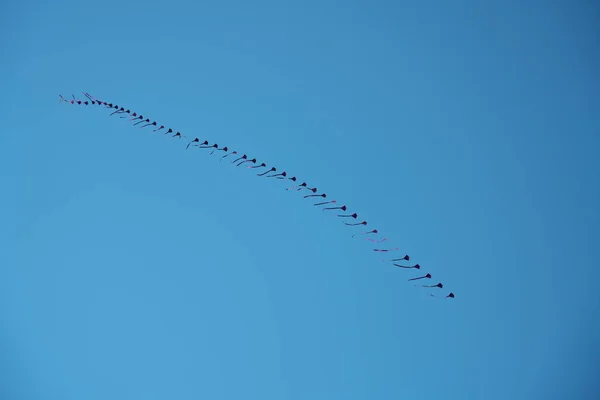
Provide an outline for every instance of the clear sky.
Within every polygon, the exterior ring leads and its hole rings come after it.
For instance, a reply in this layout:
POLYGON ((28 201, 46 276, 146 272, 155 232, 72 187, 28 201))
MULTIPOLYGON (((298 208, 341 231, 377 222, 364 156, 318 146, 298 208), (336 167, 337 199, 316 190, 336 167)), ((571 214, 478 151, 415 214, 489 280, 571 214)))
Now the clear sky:
POLYGON ((593 1, 246 1, 3 2, 0 8, 2 99, 0 230, 0 399, 299 399, 421 399, 425 400, 592 399, 600 390, 600 321, 599 298, 600 193, 599 8, 593 1), (103 110, 59 104, 58 96, 84 91, 135 110, 189 136, 226 145, 299 177, 360 214, 424 269, 457 295, 455 300, 434 300, 405 280, 415 275, 380 262, 366 241, 352 240, 349 228, 284 189, 284 183, 255 177, 252 172, 184 148, 186 142, 132 127, 103 110))

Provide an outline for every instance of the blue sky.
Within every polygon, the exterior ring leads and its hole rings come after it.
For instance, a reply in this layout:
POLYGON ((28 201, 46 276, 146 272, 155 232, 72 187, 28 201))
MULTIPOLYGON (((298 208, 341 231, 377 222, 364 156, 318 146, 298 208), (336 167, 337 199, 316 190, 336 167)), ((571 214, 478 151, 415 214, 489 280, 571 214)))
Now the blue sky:
POLYGON ((3 195, 0 200, 0 397, 19 399, 425 399, 588 399, 599 391, 600 330, 597 255, 593 248, 600 242, 600 183, 598 7, 593 2, 365 1, 258 1, 123 3, 61 1, 1 4, 0 23, 3 125, 0 146, 3 195), (84 91, 135 110, 187 135, 234 148, 305 180, 360 214, 457 296, 454 301, 435 300, 405 281, 414 275, 381 263, 366 241, 352 240, 349 229, 280 185, 196 151, 184 151, 185 143, 131 127, 102 110, 59 104, 56 97, 84 91))

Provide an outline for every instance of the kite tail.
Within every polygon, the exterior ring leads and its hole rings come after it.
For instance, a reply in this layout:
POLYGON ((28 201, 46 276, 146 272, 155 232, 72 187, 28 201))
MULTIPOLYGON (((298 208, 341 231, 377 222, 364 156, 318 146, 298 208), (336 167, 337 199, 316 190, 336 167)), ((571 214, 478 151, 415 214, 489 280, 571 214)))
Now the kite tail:
POLYGON ((432 288, 443 288, 443 284, 441 283, 439 283, 435 285, 414 285, 415 287, 432 288))
MULTIPOLYGON (((420 269, 420 265, 418 264, 413 265, 415 266, 404 266, 394 263, 392 264, 400 268, 409 269, 420 269)), ((385 261, 387 260, 383 260, 381 261, 385 261)))
POLYGON ((86 92, 82 92, 83 94, 93 102, 95 101, 99 105, 106 105, 106 102, 100 100, 95 98, 96 97, 91 96, 90 94, 86 92))
POLYGON ((385 238, 378 240, 370 238, 364 238, 368 241, 376 243, 381 243, 388 240, 389 239, 385 238))
POLYGON ((270 170, 263 173, 259 174, 256 175, 259 176, 263 176, 270 172, 272 172, 272 170, 270 170))
POLYGON ((449 298, 454 298, 454 296, 447 295, 449 296, 442 297, 429 293, 429 296, 434 298, 441 299, 447 298, 451 297, 449 298))
POLYGON ((398 249, 399 248, 395 248, 391 249, 373 249, 373 251, 378 252, 386 252, 397 251, 398 249))
POLYGON ((455 298, 455 297, 454 293, 450 292, 449 294, 443 297, 438 296, 430 293, 429 295, 432 297, 440 299, 451 298, 451 299, 455 298))
MULTIPOLYGON (((368 232, 360 233, 360 235, 377 234, 378 232, 378 230, 376 229, 373 230, 368 232)), ((352 236, 353 238, 358 234, 353 234, 352 236)))
POLYGON ((414 278, 408 279, 408 281, 413 281, 423 279, 430 279, 431 277, 431 275, 430 274, 426 274, 426 275, 414 278))
POLYGON ((231 152, 233 153, 228 153, 221 157, 220 161, 221 161, 225 158, 231 155, 237 154, 237 152, 235 151, 231 152))
POLYGON ((334 203, 336 203, 336 200, 332 200, 332 201, 323 202, 314 204, 314 206, 318 206, 334 203))

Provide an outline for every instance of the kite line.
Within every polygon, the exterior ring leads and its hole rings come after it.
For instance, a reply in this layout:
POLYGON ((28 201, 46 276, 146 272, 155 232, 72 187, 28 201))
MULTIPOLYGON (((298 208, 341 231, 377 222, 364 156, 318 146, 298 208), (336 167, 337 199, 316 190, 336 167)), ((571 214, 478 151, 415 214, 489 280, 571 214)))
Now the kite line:
MULTIPOLYGON (((347 212, 347 205, 337 206, 338 200, 329 200, 326 193, 319 192, 316 187, 309 187, 308 183, 304 182, 297 184, 298 179, 294 176, 290 176, 286 170, 281 171, 272 166, 268 166, 265 162, 258 163, 257 158, 251 158, 246 154, 233 150, 226 146, 221 147, 216 143, 211 142, 195 137, 186 144, 185 151, 191 148, 204 149, 212 156, 216 152, 220 152, 219 161, 222 162, 231 155, 234 160, 226 161, 238 167, 243 166, 248 169, 264 169, 255 176, 295 182, 285 190, 308 193, 302 197, 306 199, 314 199, 320 202, 311 204, 315 207, 320 207, 323 212, 332 212, 350 229, 357 230, 368 225, 367 221, 359 217, 358 213, 335 213, 335 211, 347 212)), ((82 92, 87 99, 81 100, 72 95, 72 99, 68 99, 59 94, 59 102, 74 105, 88 106, 93 105, 109 110, 113 110, 109 116, 117 116, 121 119, 125 119, 140 129, 149 128, 164 135, 168 135, 172 138, 183 139, 188 137, 180 132, 161 125, 156 121, 122 106, 97 99, 87 92, 82 92)), ((380 232, 376 229, 364 232, 355 232, 352 237, 361 237, 367 241, 376 244, 389 240, 385 237, 377 238, 380 232)), ((418 264, 412 265, 402 265, 397 262, 410 261, 409 254, 402 257, 382 260, 384 262, 391 262, 395 267, 407 270, 420 270, 422 266, 418 264)), ((441 282, 433 285, 412 285, 437 292, 445 287, 441 282)), ((392 248, 372 248, 373 252, 380 254, 386 254, 398 251, 398 247, 392 248)), ((417 277, 409 278, 408 281, 430 280, 433 276, 429 273, 417 277)), ((440 298, 455 298, 454 293, 450 292, 445 296, 427 292, 431 297, 440 298)))

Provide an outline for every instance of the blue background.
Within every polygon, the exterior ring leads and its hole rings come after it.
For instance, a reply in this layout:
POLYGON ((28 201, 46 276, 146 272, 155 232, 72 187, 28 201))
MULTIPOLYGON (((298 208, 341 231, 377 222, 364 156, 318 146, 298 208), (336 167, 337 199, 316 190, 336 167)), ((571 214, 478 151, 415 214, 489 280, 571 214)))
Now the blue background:
POLYGON ((205 2, 10 2, 0 5, 2 100, 0 250, 0 397, 8 399, 510 399, 592 399, 599 392, 600 334, 598 247, 600 240, 599 9, 593 1, 361 1, 239 1, 205 2), (189 136, 235 148, 303 179, 360 214, 411 257, 458 296, 453 301, 434 299, 405 281, 415 275, 380 262, 367 242, 350 238, 350 229, 284 188, 284 183, 255 177, 252 172, 184 148, 185 142, 131 127, 103 110, 57 103, 58 95, 84 92, 135 110, 189 136))

